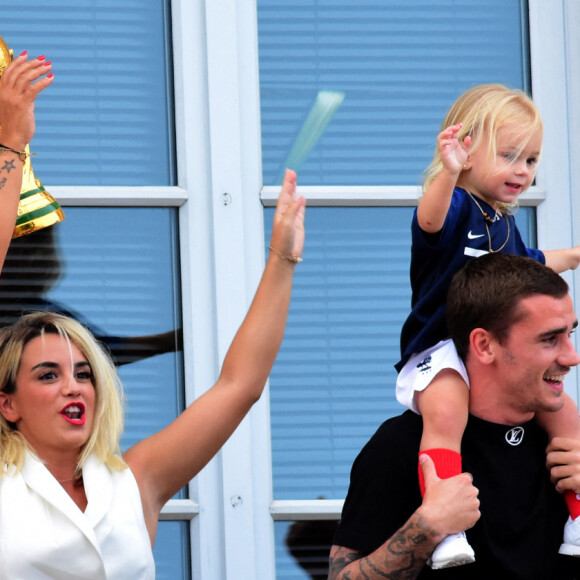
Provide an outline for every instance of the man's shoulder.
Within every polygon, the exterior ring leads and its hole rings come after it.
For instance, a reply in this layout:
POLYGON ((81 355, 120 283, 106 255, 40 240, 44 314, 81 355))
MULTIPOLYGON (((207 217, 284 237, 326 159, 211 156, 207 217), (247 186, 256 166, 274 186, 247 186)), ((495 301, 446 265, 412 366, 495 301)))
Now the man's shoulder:
POLYGON ((373 455, 377 453, 400 454, 407 454, 410 450, 418 452, 418 445, 421 437, 423 424, 421 416, 408 410, 400 415, 395 416, 388 419, 381 424, 366 444, 361 451, 361 455, 373 455))

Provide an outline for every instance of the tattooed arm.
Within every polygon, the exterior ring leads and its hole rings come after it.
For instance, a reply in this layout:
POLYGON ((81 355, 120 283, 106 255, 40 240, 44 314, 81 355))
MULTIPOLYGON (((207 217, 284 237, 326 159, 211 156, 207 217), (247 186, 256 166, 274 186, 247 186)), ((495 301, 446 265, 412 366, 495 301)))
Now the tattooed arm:
POLYGON ((377 550, 368 556, 364 556, 355 550, 340 546, 333 546, 330 555, 329 580, 340 579, 344 580, 363 579, 368 580, 377 578, 386 579, 408 580, 416 578, 431 555, 438 542, 442 538, 438 535, 433 536, 423 526, 420 515, 414 514, 404 526, 377 550))
POLYGON ((478 495, 477 489, 473 486, 471 476, 465 473, 448 479, 442 480, 437 477, 432 460, 422 455, 422 467, 425 478, 426 490, 424 499, 422 504, 402 527, 377 549, 366 556, 355 550, 341 546, 333 545, 330 555, 329 580, 384 579, 410 580, 417 578, 438 543, 447 535, 472 527, 480 516, 478 495))

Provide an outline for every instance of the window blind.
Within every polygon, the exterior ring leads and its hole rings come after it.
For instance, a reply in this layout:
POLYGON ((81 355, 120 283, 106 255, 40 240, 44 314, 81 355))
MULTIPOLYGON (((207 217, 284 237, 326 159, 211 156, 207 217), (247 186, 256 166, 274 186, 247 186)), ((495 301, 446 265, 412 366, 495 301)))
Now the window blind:
POLYGON ((6 44, 17 55, 28 49, 29 59, 43 54, 52 62, 55 81, 36 101, 37 130, 31 150, 37 154, 33 159, 35 173, 44 184, 65 185, 173 185, 175 181, 171 58, 169 26, 169 0, 89 0, 19 0, 3 11, 0 32, 6 44))
POLYGON ((421 182, 421 173, 431 160, 436 136, 446 110, 461 93, 474 85, 497 82, 529 90, 527 35, 527 2, 516 0, 443 0, 439 2, 424 0, 300 0, 290 3, 279 0, 258 0, 259 50, 264 184, 280 183, 283 169, 287 166, 299 170, 301 184, 309 185, 415 185, 421 182), (343 99, 339 105, 321 104, 320 99, 329 93, 343 99), (303 148, 296 156, 295 146, 303 148), (309 139, 300 133, 305 129, 309 139))

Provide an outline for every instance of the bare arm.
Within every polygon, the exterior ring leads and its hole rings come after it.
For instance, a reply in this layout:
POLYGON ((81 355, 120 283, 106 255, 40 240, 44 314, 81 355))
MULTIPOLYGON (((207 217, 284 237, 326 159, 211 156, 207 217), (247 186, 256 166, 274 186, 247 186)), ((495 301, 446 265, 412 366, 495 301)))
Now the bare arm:
MULTIPOLYGON (((259 286, 249 310, 227 353, 217 383, 183 412, 176 420, 163 430, 132 447, 124 456, 139 483, 149 531, 153 538, 159 511, 166 501, 201 470, 226 441, 261 394, 282 341, 290 300, 295 264, 271 251, 259 286)), ((296 185, 294 172, 287 171, 275 214, 271 242, 272 249, 284 256, 300 256, 303 248, 304 234, 303 222, 305 202, 303 198, 293 199, 296 185)))
POLYGON ((580 262, 580 245, 572 248, 566 249, 544 251, 546 261, 546 265, 558 273, 568 270, 575 270, 578 266, 580 262))
POLYGON ((437 140, 443 164, 443 168, 427 189, 419 201, 417 216, 419 225, 422 230, 429 233, 439 232, 442 228, 449 209, 454 188, 468 158, 467 150, 471 142, 470 137, 466 137, 463 143, 458 142, 457 134, 463 125, 459 124, 447 128, 439 134, 437 140))
MULTIPOLYGON (((52 82, 53 78, 45 75, 50 72, 51 67, 38 59, 27 61, 26 55, 20 55, 2 73, 0 88, 0 144, 21 152, 31 140, 35 132, 34 102, 38 94, 52 82)), ((0 212, 0 271, 4 263, 15 225, 23 172, 23 163, 17 154, 10 151, 0 150, 0 196, 2 208, 0 212)))
POLYGON ((478 490, 473 486, 471 476, 465 473, 451 478, 442 480, 437 477, 432 459, 421 455, 422 467, 425 476, 426 492, 422 504, 402 527, 382 545, 370 555, 364 556, 355 550, 340 546, 332 546, 330 557, 329 580, 350 580, 359 579, 369 580, 389 578, 410 580, 416 578, 423 568, 439 542, 447 535, 472 527, 480 516, 478 495, 478 490))

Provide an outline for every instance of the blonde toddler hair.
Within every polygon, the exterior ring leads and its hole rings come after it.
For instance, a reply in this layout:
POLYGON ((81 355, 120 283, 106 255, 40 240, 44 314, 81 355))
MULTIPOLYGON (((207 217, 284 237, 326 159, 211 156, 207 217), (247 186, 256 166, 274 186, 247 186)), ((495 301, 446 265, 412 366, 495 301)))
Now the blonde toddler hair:
MULTIPOLYGON (((487 145, 489 158, 494 160, 497 153, 497 135, 499 130, 508 126, 516 132, 520 141, 519 155, 524 150, 528 142, 537 132, 543 130, 541 115, 532 100, 520 89, 510 89, 500 84, 487 84, 474 87, 461 95, 449 110, 442 124, 441 130, 459 123, 463 125, 458 134, 458 138, 461 143, 467 135, 471 137, 470 153, 483 145, 487 145), (488 143, 483 143, 485 134, 489 136, 488 143)), ((426 169, 423 184, 424 192, 443 168, 441 154, 437 146, 432 162, 426 169)))

